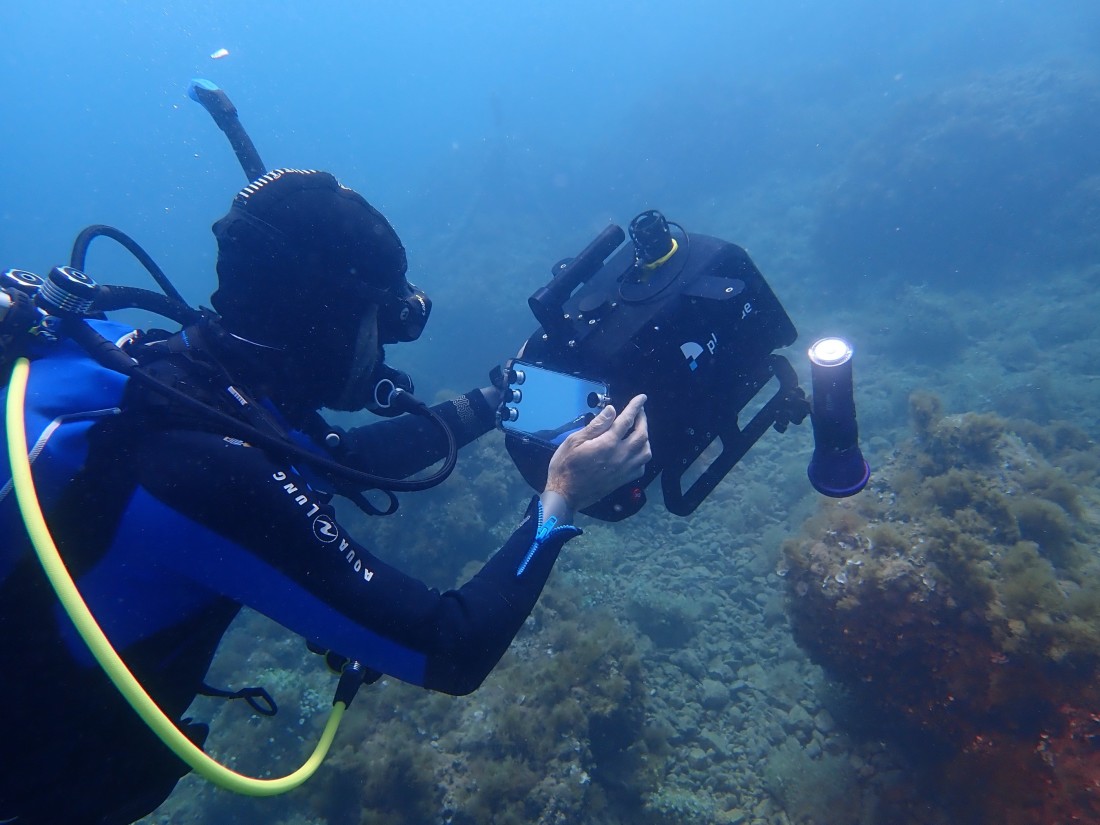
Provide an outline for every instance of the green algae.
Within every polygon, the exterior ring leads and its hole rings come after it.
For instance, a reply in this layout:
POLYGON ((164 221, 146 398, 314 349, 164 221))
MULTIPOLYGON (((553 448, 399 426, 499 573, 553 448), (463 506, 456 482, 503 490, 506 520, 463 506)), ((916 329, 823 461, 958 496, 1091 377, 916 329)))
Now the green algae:
POLYGON ((902 668, 910 656, 934 671, 922 680, 936 685, 925 708, 958 701, 966 690, 975 716, 1032 699, 1040 707, 1071 695, 1100 671, 1100 546, 1095 534, 1098 449, 1078 429, 1061 422, 1045 428, 987 413, 944 415, 940 401, 926 392, 911 398, 911 419, 915 435, 879 473, 862 499, 828 503, 805 525, 801 536, 785 544, 793 622, 798 640, 833 672, 871 678, 875 656, 902 668), (1033 684, 1004 687, 1009 677, 1033 684), (975 654, 985 661, 967 664, 975 654))

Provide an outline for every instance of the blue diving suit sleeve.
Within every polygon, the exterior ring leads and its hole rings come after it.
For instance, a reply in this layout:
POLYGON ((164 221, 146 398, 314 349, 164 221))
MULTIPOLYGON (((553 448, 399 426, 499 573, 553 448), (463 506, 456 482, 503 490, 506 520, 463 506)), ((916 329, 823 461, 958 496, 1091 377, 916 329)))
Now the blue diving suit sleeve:
POLYGON ((324 499, 318 497, 292 469, 275 463, 261 450, 207 433, 179 431, 153 434, 143 439, 140 482, 116 533, 113 545, 157 549, 144 557, 217 594, 253 608, 313 642, 403 680, 443 692, 462 695, 475 689, 494 667, 533 608, 564 542, 580 532, 577 528, 541 524, 539 501, 533 499, 519 527, 473 578, 457 589, 440 592, 388 565, 346 532, 324 499))
POLYGON ((556 516, 545 518, 543 505, 541 499, 536 499, 538 520, 538 526, 532 543, 516 570, 515 576, 521 576, 526 572, 528 567, 547 540, 560 533, 566 533, 570 536, 578 534, 580 529, 572 525, 560 525, 556 516))

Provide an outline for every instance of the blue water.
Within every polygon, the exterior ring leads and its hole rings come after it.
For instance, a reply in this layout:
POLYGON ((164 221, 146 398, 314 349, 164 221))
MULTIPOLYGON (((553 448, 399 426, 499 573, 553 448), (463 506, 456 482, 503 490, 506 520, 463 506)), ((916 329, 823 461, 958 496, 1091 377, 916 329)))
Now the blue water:
MULTIPOLYGON (((245 181, 224 138, 186 93, 190 78, 209 78, 229 92, 267 165, 327 169, 387 214, 409 249, 410 278, 436 299, 434 317, 421 342, 391 349, 389 360, 411 371, 425 397, 480 385, 491 366, 510 355, 535 326, 525 302, 556 260, 577 252, 610 221, 624 225, 642 209, 659 208, 690 229, 746 246, 802 331, 799 347, 818 334, 848 333, 859 352, 861 424, 869 455, 880 461, 906 433, 908 391, 928 388, 952 410, 993 411, 1037 420, 1071 419, 1094 439, 1100 436, 1096 392, 1080 375, 1095 371, 1095 308, 1076 299, 1094 294, 1100 251, 1100 96, 1100 6, 1070 0, 751 2, 509 2, 130 2, 3 4, 0 64, 0 264, 42 272, 67 260, 75 232, 91 223, 115 224, 143 244, 193 303, 205 303, 215 285, 212 225, 245 181)), ((102 282, 146 284, 145 275, 129 258, 106 243, 93 248, 87 269, 102 282)), ((780 496, 788 508, 752 529, 780 538, 787 512, 806 506, 801 492, 780 496)), ((800 430, 776 461, 801 472, 809 436, 800 430)))
MULTIPOLYGON (((268 164, 330 169, 384 210, 407 240, 413 278, 431 291, 449 286, 449 260, 433 260, 425 242, 467 209, 488 151, 506 148, 518 174, 489 182, 484 199, 524 203, 548 213, 540 235, 514 236, 509 227, 479 244, 528 250, 538 278, 552 261, 575 251, 608 219, 623 223, 643 207, 660 206, 673 216, 706 215, 708 199, 728 199, 747 185, 784 187, 788 175, 820 174, 842 162, 848 148, 897 100, 987 71, 1053 59, 1093 67, 1098 17, 1074 2, 827 3, 633 2, 521 4, 330 3, 308 10, 295 3, 51 3, 32 9, 8 5, 2 13, 5 128, 0 136, 3 264, 41 270, 63 260, 76 229, 93 221, 116 224, 145 244, 193 301, 204 300, 211 288, 214 245, 208 230, 243 179, 222 137, 185 93, 190 77, 208 77, 229 91, 268 164), (220 47, 231 51, 222 61, 208 56, 220 47)), ((479 280, 514 279, 514 263, 485 249, 479 280)), ((129 279, 130 263, 105 251, 101 273, 129 279)), ((485 361, 460 365, 465 383, 480 382, 489 346, 475 350, 485 361)), ((736 241, 753 246, 738 226, 706 226, 699 231, 737 231, 736 241)), ((519 318, 506 331, 521 332, 519 318)))

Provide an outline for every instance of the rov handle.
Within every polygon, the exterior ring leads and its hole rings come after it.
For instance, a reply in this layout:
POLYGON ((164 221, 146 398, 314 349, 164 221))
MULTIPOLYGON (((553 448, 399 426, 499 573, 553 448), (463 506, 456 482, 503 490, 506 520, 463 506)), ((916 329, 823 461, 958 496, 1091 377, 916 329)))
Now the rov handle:
POLYGON ((744 379, 759 391, 774 377, 779 383, 778 389, 743 427, 734 415, 723 430, 704 436, 697 434, 694 442, 684 442, 681 455, 682 463, 670 462, 663 471, 661 481, 665 505, 673 515, 688 516, 701 504, 757 441, 772 427, 781 432, 791 423, 801 423, 811 410, 793 367, 785 357, 773 354, 766 358, 754 374, 744 379), (683 475, 693 464, 692 459, 702 454, 716 438, 720 438, 721 452, 707 465, 686 490, 682 488, 683 475))
POLYGON ((579 284, 589 279, 597 272, 604 262, 625 241, 625 233, 619 225, 611 224, 602 231, 587 247, 571 260, 558 264, 553 278, 547 285, 538 289, 529 299, 529 305, 537 320, 550 333, 561 332, 567 325, 562 315, 562 306, 579 284))

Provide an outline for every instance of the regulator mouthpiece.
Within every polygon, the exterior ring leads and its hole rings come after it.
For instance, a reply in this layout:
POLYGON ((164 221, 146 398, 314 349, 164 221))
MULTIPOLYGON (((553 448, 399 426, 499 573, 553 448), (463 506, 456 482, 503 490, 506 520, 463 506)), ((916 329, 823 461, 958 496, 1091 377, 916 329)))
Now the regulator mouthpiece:
POLYGON ((404 396, 412 397, 414 386, 411 377, 406 373, 381 363, 372 377, 375 382, 372 398, 366 407, 374 414, 385 417, 393 417, 409 411, 402 403, 404 396))
POLYGON ((809 348, 812 379, 812 402, 811 415, 815 445, 814 452, 807 470, 810 482, 818 492, 836 499, 853 495, 865 488, 870 476, 870 469, 859 447, 852 374, 853 349, 845 340, 838 338, 823 338, 809 348))

